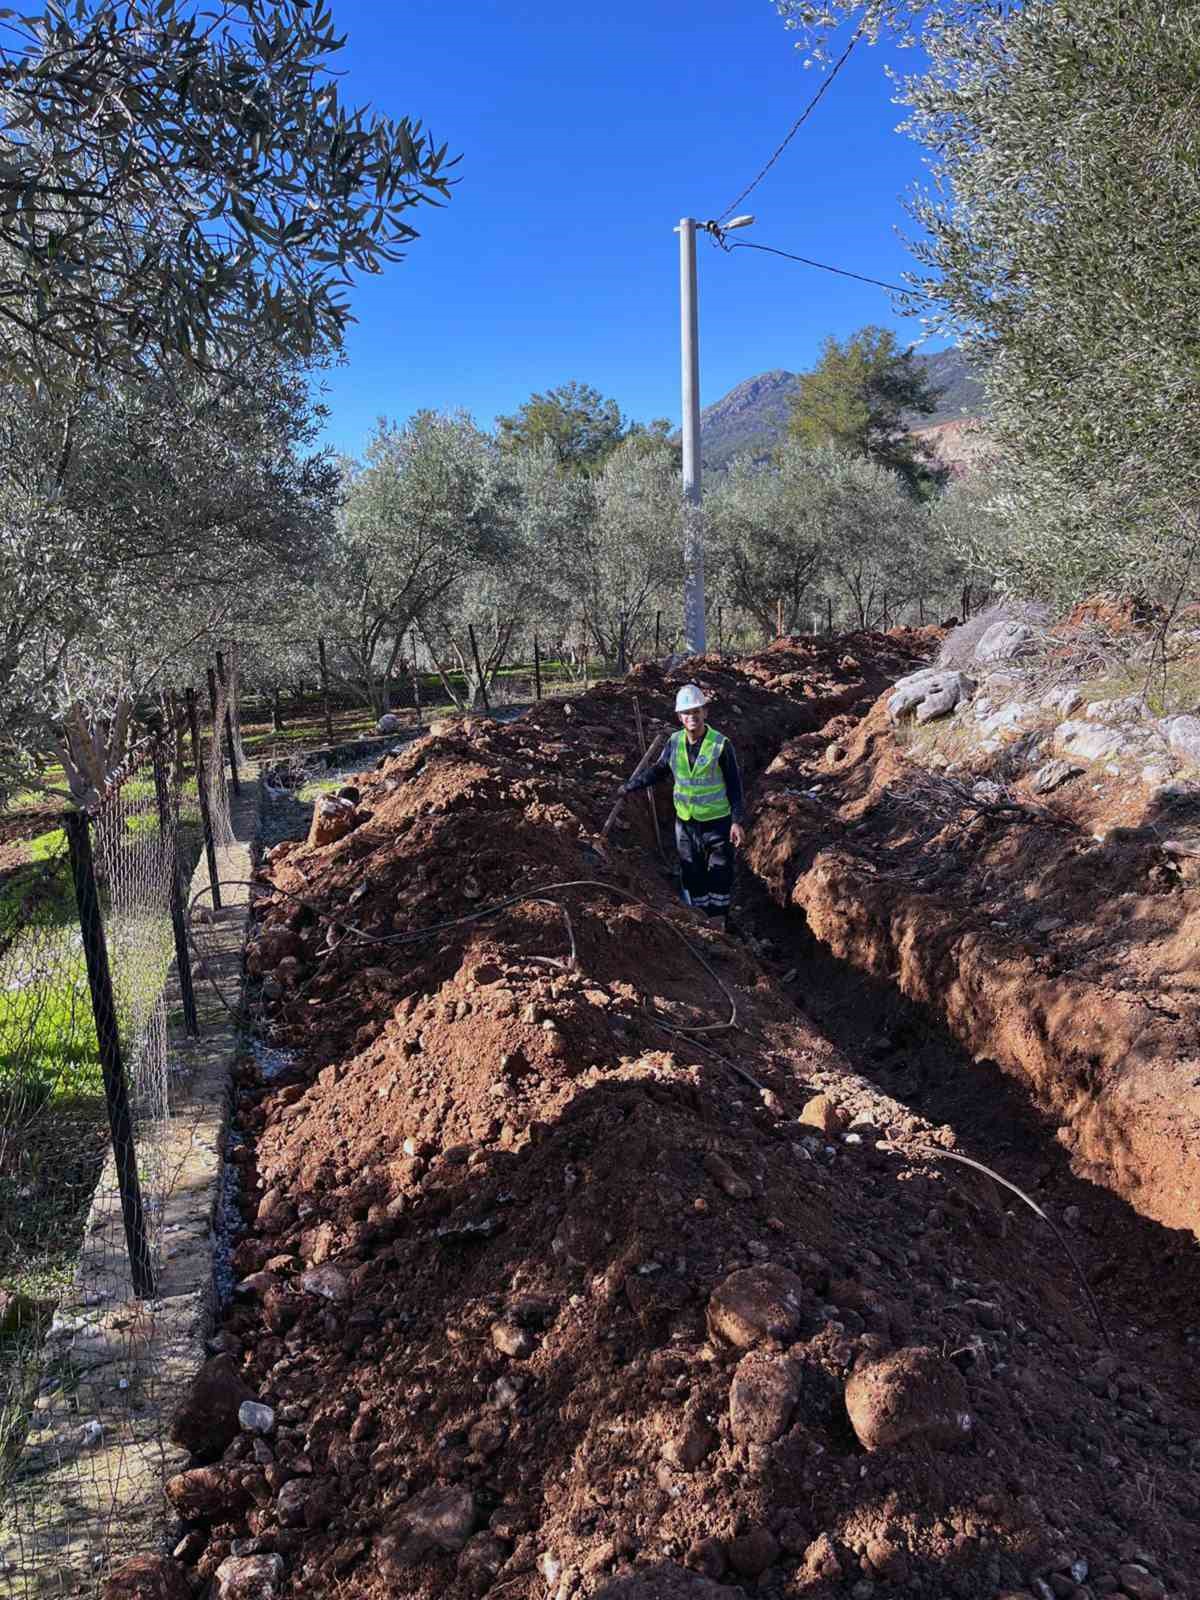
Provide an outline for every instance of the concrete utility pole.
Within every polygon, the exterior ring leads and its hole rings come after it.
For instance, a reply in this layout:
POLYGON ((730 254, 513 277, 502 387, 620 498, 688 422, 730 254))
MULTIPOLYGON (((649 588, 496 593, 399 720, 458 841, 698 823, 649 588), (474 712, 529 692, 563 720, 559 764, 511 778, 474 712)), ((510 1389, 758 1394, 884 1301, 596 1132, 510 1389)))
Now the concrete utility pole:
POLYGON ((699 364, 695 218, 682 218, 678 228, 680 240, 682 435, 683 540, 684 548, 684 627, 685 649, 690 653, 704 653, 706 646, 703 534, 701 495, 699 364))
POLYGON ((721 237, 728 230, 747 226, 755 220, 752 216, 740 216, 723 225, 711 221, 699 223, 693 218, 682 218, 676 230, 680 239, 681 341, 683 536, 684 553, 684 625, 685 649, 690 653, 703 653, 706 649, 704 558, 700 440, 700 403, 696 250, 697 227, 721 237))

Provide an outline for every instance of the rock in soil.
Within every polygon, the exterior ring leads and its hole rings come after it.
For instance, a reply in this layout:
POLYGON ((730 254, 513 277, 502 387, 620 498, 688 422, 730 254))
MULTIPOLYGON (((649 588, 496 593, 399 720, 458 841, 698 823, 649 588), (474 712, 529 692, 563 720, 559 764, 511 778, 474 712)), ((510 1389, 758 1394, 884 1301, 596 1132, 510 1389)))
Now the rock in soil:
POLYGON ((708 1307, 708 1326, 714 1336, 738 1348, 748 1348, 766 1339, 789 1343, 795 1339, 801 1327, 806 1296, 803 1283, 794 1273, 780 1266, 764 1265, 743 1269, 730 1275, 712 1294, 708 1307))
POLYGON ((933 1348, 905 1348, 878 1359, 864 1361, 847 1380, 845 1394, 846 1408, 858 1440, 869 1451, 905 1443, 921 1443, 937 1449, 962 1444, 970 1437, 974 1424, 965 1383, 959 1370, 933 1348))
POLYGON ((191 1600, 191 1587, 184 1569, 175 1561, 164 1556, 152 1555, 140 1555, 126 1562, 105 1578, 101 1586, 101 1600, 191 1600))
POLYGON ((278 1553, 250 1556, 231 1556, 222 1562, 216 1572, 216 1600, 274 1600, 281 1594, 284 1577, 284 1560, 278 1553))
POLYGON ((242 1378, 230 1355, 222 1354, 212 1358, 202 1366, 172 1422, 171 1438, 203 1462, 217 1459, 238 1435, 241 1428, 239 1413, 242 1405, 257 1398, 242 1378))

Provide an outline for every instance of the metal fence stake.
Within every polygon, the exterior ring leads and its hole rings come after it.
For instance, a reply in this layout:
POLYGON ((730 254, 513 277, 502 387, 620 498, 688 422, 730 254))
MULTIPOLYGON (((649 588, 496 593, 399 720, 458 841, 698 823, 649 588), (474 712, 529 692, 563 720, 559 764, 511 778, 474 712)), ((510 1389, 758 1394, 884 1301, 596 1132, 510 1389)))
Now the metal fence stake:
POLYGON ((540 702, 542 695, 541 660, 539 640, 535 635, 533 648, 534 654, 535 696, 536 701, 540 702))
MULTIPOLYGON (((226 695, 224 718, 225 735, 233 790, 236 797, 242 793, 237 762, 235 741, 233 736, 231 712, 228 697, 228 688, 223 655, 218 650, 215 655, 217 677, 226 695)), ((215 718, 215 692, 214 694, 214 720, 215 718)))
POLYGON ((71 811, 64 817, 97 1037, 127 1247, 134 1289, 139 1298, 149 1298, 154 1294, 155 1282, 138 1175, 131 1115, 121 1053, 114 997, 89 835, 89 819, 84 812, 71 811))
POLYGON ((203 836, 208 867, 213 910, 222 910, 216 855, 208 793, 207 783, 201 751, 198 714, 194 689, 188 688, 186 698, 193 748, 197 752, 196 775, 203 836))
POLYGON ((153 766, 156 797, 164 852, 168 857, 167 863, 170 876, 170 907, 185 1028, 189 1037, 199 1037, 199 1028, 191 966, 185 926, 178 847, 178 834, 171 806, 162 744, 157 743, 153 752, 153 766))

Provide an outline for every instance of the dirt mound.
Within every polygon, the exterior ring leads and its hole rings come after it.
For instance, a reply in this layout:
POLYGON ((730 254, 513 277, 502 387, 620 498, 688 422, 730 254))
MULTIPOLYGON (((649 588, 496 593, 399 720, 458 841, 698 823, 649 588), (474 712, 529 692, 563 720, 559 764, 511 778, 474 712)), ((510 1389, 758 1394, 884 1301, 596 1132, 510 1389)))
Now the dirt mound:
MULTIPOLYGON (((282 1557, 286 1595, 505 1597, 838 1596, 900 1585, 916 1595, 1139 1593, 1128 1563, 1140 1563, 1146 1585, 1183 1594, 1194 1530, 1198 1416, 1133 1359, 1123 1328, 1110 1354, 1064 1266, 1030 1216, 1011 1216, 993 1189, 936 1157, 957 1139, 872 1086, 801 1011, 777 947, 732 942, 679 907, 656 864, 645 805, 630 806, 625 847, 600 858, 596 836, 617 783, 637 759, 629 706, 636 693, 654 731, 666 721, 676 680, 645 670, 564 706, 543 706, 510 727, 475 722, 422 742, 359 781, 361 823, 333 845, 273 852, 257 946, 272 1041, 296 1052, 292 1067, 267 1079, 247 1060, 236 1093, 246 1231, 236 1253, 240 1290, 217 1341, 275 1419, 266 1437, 245 1432, 208 1473, 225 1497, 182 1547, 199 1579, 232 1558, 282 1557), (509 895, 531 895, 488 919, 445 926, 509 895)), ((688 670, 717 697, 714 720, 734 737, 751 780, 781 745, 853 716, 925 647, 911 637, 859 636, 818 646, 787 641, 736 668, 707 658, 688 670)))

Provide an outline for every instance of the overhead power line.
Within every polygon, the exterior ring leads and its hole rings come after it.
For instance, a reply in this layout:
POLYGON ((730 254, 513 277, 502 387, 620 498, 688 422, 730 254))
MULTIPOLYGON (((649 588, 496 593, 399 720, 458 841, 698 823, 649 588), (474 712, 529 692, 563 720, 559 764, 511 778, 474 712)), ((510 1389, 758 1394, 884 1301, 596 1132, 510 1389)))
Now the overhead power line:
POLYGON ((758 243, 747 241, 739 241, 735 243, 726 243, 723 236, 717 238, 721 246, 726 252, 742 249, 756 250, 799 263, 815 269, 851 279, 914 298, 928 301, 931 297, 913 288, 878 279, 758 243))
POLYGON ((863 30, 861 26, 854 33, 842 54, 771 157, 751 182, 720 215, 722 219, 729 216, 753 191, 782 154, 795 135, 808 119, 830 87, 861 37, 863 30))

